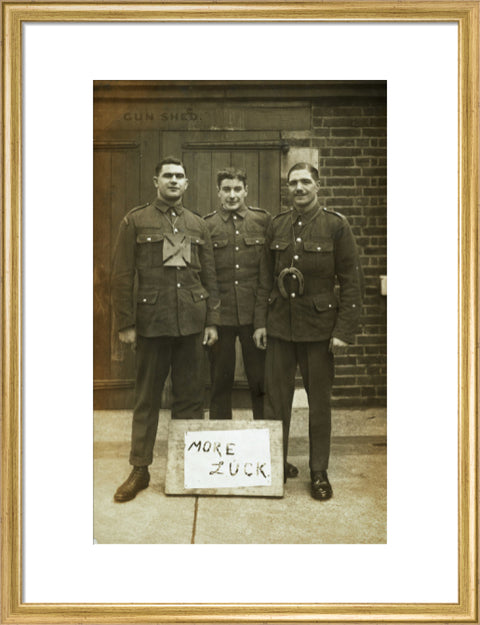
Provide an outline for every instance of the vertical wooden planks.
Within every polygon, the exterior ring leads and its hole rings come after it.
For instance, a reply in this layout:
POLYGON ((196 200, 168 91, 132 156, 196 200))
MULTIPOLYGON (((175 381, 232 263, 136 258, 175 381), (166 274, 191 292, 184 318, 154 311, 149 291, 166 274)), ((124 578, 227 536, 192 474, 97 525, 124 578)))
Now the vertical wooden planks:
MULTIPOLYGON (((112 225, 110 253, 110 259, 113 258, 114 247, 120 222, 129 210, 140 204, 141 173, 139 148, 138 149, 120 150, 112 152, 112 183, 111 212, 115 217, 115 221, 112 225)), ((110 378, 124 380, 133 378, 134 357, 131 349, 121 344, 119 340, 109 291, 109 327, 111 339, 111 365, 110 378)))
POLYGON ((259 202, 259 151, 249 151, 247 152, 239 152, 238 154, 241 159, 242 163, 241 167, 246 171, 248 188, 247 204, 251 206, 261 206, 259 202))
POLYGON ((212 200, 212 186, 214 187, 212 176, 212 156, 211 152, 198 152, 194 154, 194 165, 192 185, 196 188, 196 203, 186 207, 192 210, 203 216, 209 213, 212 200))
POLYGON ((187 177, 189 181, 187 190, 183 198, 183 205, 189 208, 196 206, 197 202, 197 186, 193 179, 195 163, 194 162, 194 157, 192 153, 184 153, 182 156, 182 161, 183 161, 187 171, 187 177))
POLYGON ((259 206, 269 211, 273 215, 280 213, 280 152, 275 150, 265 150, 259 152, 259 206))
POLYGON ((93 251, 94 255, 93 276, 93 309, 94 359, 94 379, 102 379, 110 375, 110 351, 109 310, 110 238, 112 218, 111 213, 111 153, 101 150, 94 150, 94 190, 93 251))
POLYGON ((155 174, 155 166, 160 161, 162 156, 159 144, 159 135, 163 134, 155 130, 147 130, 140 133, 140 180, 139 203, 146 203, 152 201, 155 196, 155 190, 153 182, 153 178, 155 174))
POLYGON ((220 170, 230 166, 231 162, 231 154, 227 151, 213 151, 212 154, 212 179, 211 202, 211 209, 212 211, 220 207, 220 201, 218 197, 217 184, 217 172, 220 170))

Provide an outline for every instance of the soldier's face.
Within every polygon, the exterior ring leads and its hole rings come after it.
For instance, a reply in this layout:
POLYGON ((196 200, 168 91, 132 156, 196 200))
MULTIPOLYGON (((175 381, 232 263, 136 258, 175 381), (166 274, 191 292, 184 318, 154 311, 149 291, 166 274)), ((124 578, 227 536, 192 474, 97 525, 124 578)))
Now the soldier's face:
POLYGON ((290 175, 288 182, 288 187, 289 193, 294 205, 299 208, 306 206, 316 201, 319 188, 319 182, 315 180, 307 169, 302 170, 294 170, 290 175))
POLYGON ((232 179, 223 179, 218 190, 218 196, 224 209, 229 210, 237 210, 245 206, 245 198, 247 197, 248 187, 244 185, 243 181, 242 181, 237 178, 232 179))
POLYGON ((153 178, 157 193, 158 198, 168 202, 176 201, 182 197, 188 186, 188 179, 186 178, 184 169, 180 165, 172 164, 164 164, 157 177, 153 178))

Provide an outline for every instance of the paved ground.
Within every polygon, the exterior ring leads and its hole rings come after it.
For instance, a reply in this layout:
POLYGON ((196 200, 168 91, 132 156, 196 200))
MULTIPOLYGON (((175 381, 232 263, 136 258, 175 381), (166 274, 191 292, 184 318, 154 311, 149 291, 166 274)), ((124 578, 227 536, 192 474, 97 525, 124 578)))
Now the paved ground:
MULTIPOLYGON (((336 410, 333 414, 332 447, 329 476, 334 492, 333 498, 325 503, 311 499, 308 463, 308 410, 303 407, 294 409, 289 447, 289 460, 299 467, 299 477, 287 481, 283 498, 206 496, 165 496, 164 491, 169 412, 161 410, 154 462, 151 467, 151 485, 131 502, 119 504, 113 502, 113 493, 130 471, 128 460, 131 419, 131 411, 95 411, 94 484, 94 538, 98 543, 181 544, 274 544, 278 543, 293 544, 322 543, 341 544, 367 544, 386 543, 387 506, 386 483, 387 458, 386 453, 386 410, 381 408, 364 410, 336 410)), ((234 419, 249 419, 248 411, 236 411, 234 419)))

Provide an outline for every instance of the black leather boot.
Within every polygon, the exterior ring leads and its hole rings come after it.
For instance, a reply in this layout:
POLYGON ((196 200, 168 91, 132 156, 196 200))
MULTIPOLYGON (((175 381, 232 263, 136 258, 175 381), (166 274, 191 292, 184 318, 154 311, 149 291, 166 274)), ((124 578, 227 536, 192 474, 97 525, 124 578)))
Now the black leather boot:
POLYGON ((327 471, 320 471, 312 474, 311 489, 311 494, 314 499, 321 500, 327 500, 331 498, 333 494, 333 491, 330 483, 328 479, 327 471))
POLYGON ((293 478, 297 477, 299 472, 297 467, 292 464, 288 462, 286 462, 284 468, 284 483, 286 483, 288 477, 289 478, 293 478))
POLYGON ((127 479, 117 490, 114 496, 114 502, 124 502, 132 500, 142 490, 148 487, 150 479, 148 468, 144 466, 139 467, 135 466, 127 479))

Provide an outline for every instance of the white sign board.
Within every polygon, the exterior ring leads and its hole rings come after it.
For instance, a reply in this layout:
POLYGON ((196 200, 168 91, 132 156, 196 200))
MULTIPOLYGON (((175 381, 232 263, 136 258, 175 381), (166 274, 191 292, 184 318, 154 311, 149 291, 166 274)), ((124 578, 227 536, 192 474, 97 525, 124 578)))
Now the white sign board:
POLYGON ((169 425, 165 494, 170 495, 206 495, 260 497, 282 497, 284 493, 283 468, 283 431, 281 421, 244 419, 218 420, 191 419, 187 420, 171 419, 169 425))
POLYGON ((205 488, 221 488, 259 486, 270 486, 272 482, 272 472, 270 450, 270 434, 269 429, 237 429, 239 430, 191 431, 185 432, 184 469, 184 484, 186 489, 205 488))

